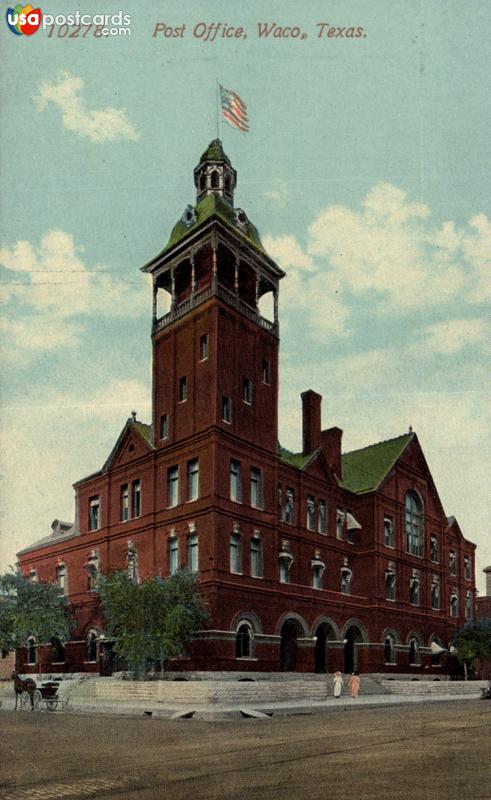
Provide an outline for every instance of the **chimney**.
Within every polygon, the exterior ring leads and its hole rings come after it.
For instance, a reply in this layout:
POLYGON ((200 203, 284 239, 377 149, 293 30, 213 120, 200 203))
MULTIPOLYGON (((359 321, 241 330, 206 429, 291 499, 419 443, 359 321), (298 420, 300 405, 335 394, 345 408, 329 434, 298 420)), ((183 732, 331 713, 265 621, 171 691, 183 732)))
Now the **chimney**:
POLYGON ((486 595, 487 597, 491 597, 491 565, 483 570, 486 576, 486 595))
POLYGON ((341 479, 342 475, 341 444, 343 431, 337 427, 333 427, 321 432, 321 444, 324 456, 329 467, 333 469, 334 473, 341 479))
POLYGON ((310 453, 321 446, 321 408, 322 396, 311 390, 307 390, 301 394, 302 404, 302 419, 303 441, 303 453, 310 453))

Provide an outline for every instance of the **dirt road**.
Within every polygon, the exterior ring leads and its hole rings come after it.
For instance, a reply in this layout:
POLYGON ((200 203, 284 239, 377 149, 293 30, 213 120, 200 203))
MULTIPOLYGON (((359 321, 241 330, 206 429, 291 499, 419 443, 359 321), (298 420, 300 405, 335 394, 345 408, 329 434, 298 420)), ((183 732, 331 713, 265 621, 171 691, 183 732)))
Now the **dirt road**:
POLYGON ((341 709, 325 713, 258 720, 203 722, 196 720, 171 721, 148 718, 128 718, 99 715, 0 713, 0 796, 6 800, 66 800, 94 797, 121 800, 176 800, 209 798, 214 800, 263 799, 382 800, 491 800, 491 702, 472 701, 391 708, 364 709, 346 712, 341 709))

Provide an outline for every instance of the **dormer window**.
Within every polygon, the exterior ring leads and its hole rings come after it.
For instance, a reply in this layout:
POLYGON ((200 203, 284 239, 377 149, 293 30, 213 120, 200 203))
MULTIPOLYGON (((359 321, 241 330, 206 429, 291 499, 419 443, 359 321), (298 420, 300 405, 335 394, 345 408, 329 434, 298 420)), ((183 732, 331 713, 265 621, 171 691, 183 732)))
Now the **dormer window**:
POLYGON ((237 225, 241 228, 242 228, 246 227, 248 223, 248 219, 246 214, 245 213, 242 209, 237 209, 235 215, 235 220, 237 225))
POLYGON ((196 213, 194 208, 190 205, 188 205, 182 215, 181 220, 185 225, 189 227, 196 222, 196 213))

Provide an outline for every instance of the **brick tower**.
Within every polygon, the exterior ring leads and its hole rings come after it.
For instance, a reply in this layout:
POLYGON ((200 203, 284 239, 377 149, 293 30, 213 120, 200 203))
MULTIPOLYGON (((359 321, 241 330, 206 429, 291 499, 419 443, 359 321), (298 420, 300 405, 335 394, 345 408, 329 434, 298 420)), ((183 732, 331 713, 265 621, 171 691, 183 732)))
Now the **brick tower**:
MULTIPOLYGON (((235 534, 237 542, 237 573, 242 572, 242 528, 257 528, 263 537, 265 523, 274 527, 278 404, 278 286, 284 274, 265 252, 256 229, 243 210, 234 206, 236 174, 218 139, 212 141, 194 171, 197 204, 188 206, 173 229, 166 248, 143 268, 153 279, 153 431, 157 460, 156 486, 167 486, 167 506, 172 509, 176 533, 192 512, 192 524, 187 549, 182 539, 179 543, 179 566, 194 566, 189 541, 198 537, 200 583, 210 605, 215 626, 220 607, 231 604, 230 592, 244 592, 244 583, 234 587, 230 569, 230 538, 235 534), (271 320, 259 312, 259 301, 270 293, 271 320), (263 497, 266 486, 271 496, 263 497)), ((165 525, 167 513, 163 512, 161 522, 165 525)))

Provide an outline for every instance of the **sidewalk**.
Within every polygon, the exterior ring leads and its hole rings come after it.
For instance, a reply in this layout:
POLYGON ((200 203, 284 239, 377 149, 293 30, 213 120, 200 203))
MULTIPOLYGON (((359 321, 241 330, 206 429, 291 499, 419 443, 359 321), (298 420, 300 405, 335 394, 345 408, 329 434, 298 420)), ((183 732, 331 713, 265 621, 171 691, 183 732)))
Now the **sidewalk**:
MULTIPOLYGON (((99 714, 133 716, 145 716, 163 718, 191 718, 210 721, 254 717, 302 714, 324 713, 334 710, 354 711, 358 708, 377 707, 388 707, 479 699, 481 693, 477 689, 475 694, 425 695, 385 694, 354 698, 346 696, 335 698, 331 696, 323 701, 307 701, 275 702, 240 705, 196 704, 179 705, 157 702, 130 702, 124 701, 116 702, 100 701, 82 702, 77 698, 70 702, 64 711, 48 712, 44 709, 36 713, 66 713, 99 714)), ((15 700, 12 691, 12 696, 1 695, 0 700, 0 711, 14 711, 15 700)))

